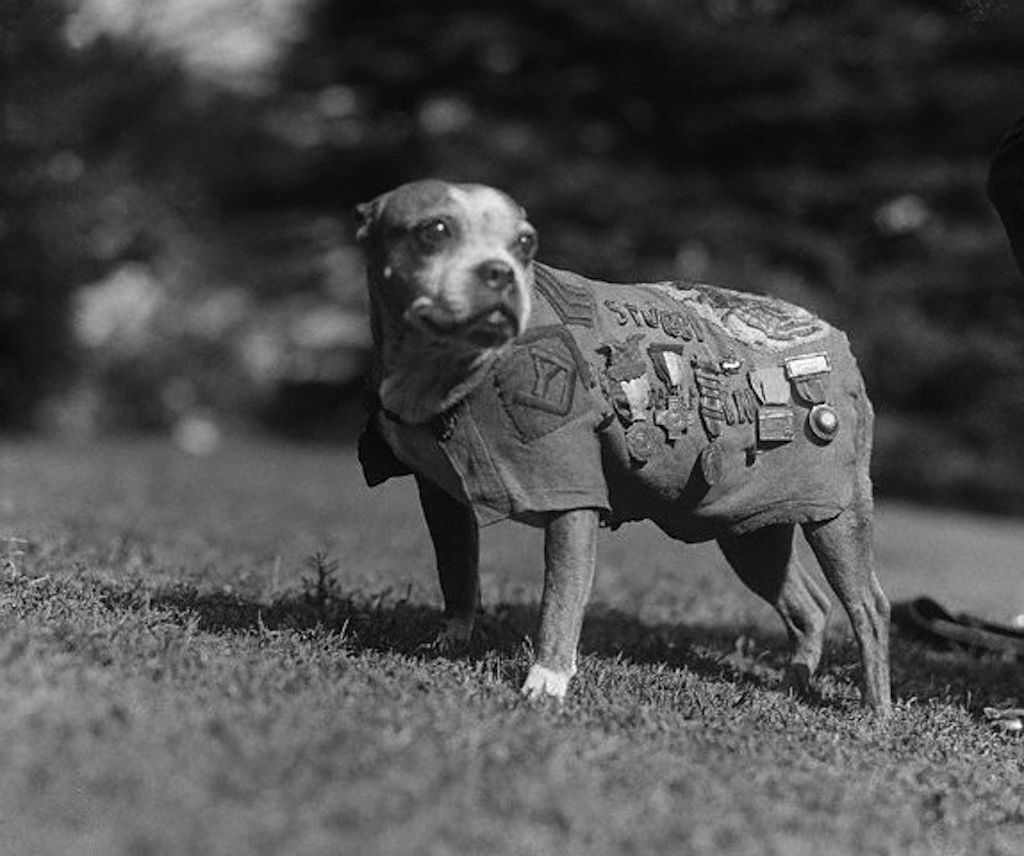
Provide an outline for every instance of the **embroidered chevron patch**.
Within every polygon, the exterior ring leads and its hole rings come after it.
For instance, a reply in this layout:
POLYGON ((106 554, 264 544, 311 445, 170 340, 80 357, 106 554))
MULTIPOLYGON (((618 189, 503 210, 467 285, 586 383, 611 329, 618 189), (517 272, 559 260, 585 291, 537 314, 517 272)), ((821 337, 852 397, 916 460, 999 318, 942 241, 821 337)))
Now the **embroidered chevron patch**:
POLYGON ((547 301, 564 324, 593 328, 595 324, 596 304, 592 292, 586 287, 558 279, 546 269, 538 265, 535 269, 535 287, 547 301))

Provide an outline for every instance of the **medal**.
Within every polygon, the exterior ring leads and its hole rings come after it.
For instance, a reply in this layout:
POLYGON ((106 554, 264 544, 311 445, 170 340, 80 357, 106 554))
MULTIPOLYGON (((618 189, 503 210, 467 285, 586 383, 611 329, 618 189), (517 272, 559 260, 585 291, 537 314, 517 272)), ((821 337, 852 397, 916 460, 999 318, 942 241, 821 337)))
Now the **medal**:
POLYGON ((795 390, 800 399, 809 404, 814 405, 822 404, 826 401, 825 376, 831 372, 831 367, 828 354, 823 352, 791 357, 785 361, 785 370, 787 378, 792 382, 795 390))
POLYGON ((623 392, 628 403, 630 417, 631 421, 645 419, 651 391, 650 383, 647 377, 644 375, 640 377, 628 380, 620 381, 619 385, 623 392))
POLYGON ((605 370, 606 378, 618 386, 622 393, 622 399, 618 395, 612 404, 625 423, 646 419, 646 411, 650 403, 651 385, 646 373, 646 366, 638 344, 644 339, 643 334, 636 333, 631 335, 624 341, 614 340, 606 343, 599 349, 607 354, 608 364, 605 370))
POLYGON ((654 455, 661 444, 661 433, 647 420, 634 422, 626 431, 626 439, 627 447, 630 457, 641 464, 646 462, 654 455))
POLYGON ((600 349, 607 354, 608 362, 605 372, 609 379, 618 382, 639 378, 645 376, 646 368, 638 343, 645 337, 640 333, 633 333, 624 341, 613 340, 604 344, 600 349))
POLYGON ((664 406, 655 411, 654 423, 664 429, 670 442, 674 442, 687 432, 694 418, 694 402, 695 394, 692 389, 683 390, 683 385, 688 377, 688 364, 684 354, 684 346, 655 344, 649 347, 648 352, 658 377, 668 388, 664 406))
POLYGON ((666 408, 655 411, 654 422, 666 431, 668 439, 673 442, 681 438, 688 430, 694 416, 692 404, 693 392, 688 390, 686 397, 681 394, 668 394, 666 402, 666 408))
POLYGON ((724 473, 724 456, 718 444, 713 442, 702 450, 699 459, 699 464, 702 476, 705 482, 710 488, 721 481, 724 473))
POLYGON ((821 441, 827 443, 832 441, 839 432, 840 426, 838 415, 832 407, 822 403, 813 407, 808 415, 808 426, 812 434, 821 441))
POLYGON ((700 395, 699 406, 701 417, 708 435, 711 440, 715 439, 721 434, 722 424, 725 420, 725 415, 722 399, 722 386, 721 377, 716 368, 698 364, 694 368, 694 375, 700 395))

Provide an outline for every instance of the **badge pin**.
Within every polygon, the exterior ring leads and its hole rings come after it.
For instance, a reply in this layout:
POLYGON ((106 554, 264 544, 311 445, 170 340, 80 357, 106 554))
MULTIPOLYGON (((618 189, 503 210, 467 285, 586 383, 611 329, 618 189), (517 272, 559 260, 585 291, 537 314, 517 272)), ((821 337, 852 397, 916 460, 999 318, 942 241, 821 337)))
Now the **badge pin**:
POLYGON ((655 454, 661 443, 660 431, 645 420, 633 423, 626 431, 626 439, 627 447, 630 457, 641 464, 645 463, 655 454))
POLYGON ((788 358, 785 362, 785 368, 787 379, 794 380, 829 373, 831 369, 828 353, 820 352, 788 358))
POLYGON ((792 441, 795 437, 793 413, 788 407, 774 406, 766 406, 759 410, 757 420, 757 438, 760 443, 783 443, 792 441))
POLYGON ((820 440, 827 443, 832 441, 840 430, 840 423, 838 415, 832 407, 826 404, 816 404, 808 414, 808 426, 813 435, 820 440))
POLYGON ((719 366, 722 371, 728 374, 737 374, 742 369, 743 361, 731 353, 719 362, 719 366))

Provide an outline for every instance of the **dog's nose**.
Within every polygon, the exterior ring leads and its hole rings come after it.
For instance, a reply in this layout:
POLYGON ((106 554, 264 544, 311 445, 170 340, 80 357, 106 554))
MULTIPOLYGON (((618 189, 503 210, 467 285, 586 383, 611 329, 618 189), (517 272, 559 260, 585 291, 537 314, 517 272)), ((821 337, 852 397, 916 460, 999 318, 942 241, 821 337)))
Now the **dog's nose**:
POLYGON ((482 283, 491 289, 502 294, 506 294, 511 291, 515 283, 515 273, 511 266, 504 262, 496 260, 492 260, 481 263, 476 270, 477 275, 482 283))

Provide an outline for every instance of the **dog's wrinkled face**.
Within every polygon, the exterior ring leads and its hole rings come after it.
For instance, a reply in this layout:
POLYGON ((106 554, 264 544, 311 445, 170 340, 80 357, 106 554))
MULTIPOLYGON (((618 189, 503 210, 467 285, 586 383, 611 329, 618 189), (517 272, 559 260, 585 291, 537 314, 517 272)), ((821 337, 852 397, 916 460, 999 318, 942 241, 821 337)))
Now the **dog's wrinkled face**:
POLYGON ((357 208, 361 223, 358 237, 367 254, 371 287, 379 309, 429 338, 463 343, 476 348, 498 348, 524 329, 530 310, 530 267, 536 248, 536 235, 522 208, 506 195, 490 187, 428 180, 406 184, 357 208))

